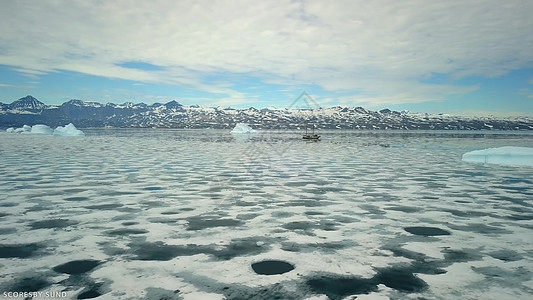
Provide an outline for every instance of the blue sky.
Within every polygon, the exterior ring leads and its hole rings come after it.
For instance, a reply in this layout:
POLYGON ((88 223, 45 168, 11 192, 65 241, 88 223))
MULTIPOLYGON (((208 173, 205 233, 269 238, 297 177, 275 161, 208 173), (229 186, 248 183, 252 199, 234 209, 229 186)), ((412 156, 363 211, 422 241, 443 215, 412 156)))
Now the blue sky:
POLYGON ((74 98, 89 101, 122 103, 127 101, 150 103, 174 100, 190 105, 232 107, 287 107, 303 91, 308 91, 321 106, 362 106, 369 109, 389 109, 465 115, 533 116, 533 19, 529 16, 533 8, 533 0, 502 1, 485 0, 455 1, 296 1, 202 1, 16 1, 6 0, 0 6, 0 102, 8 103, 29 94, 48 104, 59 104, 74 98))

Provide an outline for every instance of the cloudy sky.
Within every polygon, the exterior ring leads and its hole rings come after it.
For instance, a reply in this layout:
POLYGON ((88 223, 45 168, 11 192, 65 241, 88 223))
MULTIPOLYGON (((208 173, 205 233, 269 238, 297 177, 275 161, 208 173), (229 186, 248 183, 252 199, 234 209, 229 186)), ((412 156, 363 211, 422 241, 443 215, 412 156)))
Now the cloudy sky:
POLYGON ((361 106, 371 109, 389 109, 462 114, 533 115, 533 0, 396 1, 286 0, 245 1, 235 0, 118 1, 47 1, 2 0, 0 6, 0 102, 9 103, 30 93, 46 104, 58 104, 74 98, 89 101, 122 103, 126 101, 152 103, 173 100, 189 105, 245 107, 288 106, 303 91, 308 91, 321 106, 361 106))

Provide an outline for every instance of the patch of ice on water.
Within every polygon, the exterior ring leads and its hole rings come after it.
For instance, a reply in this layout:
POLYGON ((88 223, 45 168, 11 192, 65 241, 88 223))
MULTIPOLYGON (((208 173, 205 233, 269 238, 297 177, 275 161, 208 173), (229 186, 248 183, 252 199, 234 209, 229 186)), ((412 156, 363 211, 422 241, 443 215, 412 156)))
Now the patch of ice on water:
POLYGON ((185 294, 181 295, 183 296, 183 299, 197 299, 216 300, 220 300, 227 299, 222 295, 213 293, 199 292, 194 292, 196 293, 185 294))
POLYGON ((31 126, 27 125, 22 126, 24 127, 19 128, 15 128, 11 127, 6 130, 6 132, 11 133, 17 133, 30 132, 31 130, 31 126))
POLYGON ((82 131, 78 129, 71 123, 67 124, 69 125, 63 126, 59 126, 54 130, 53 135, 56 136, 83 136, 85 135, 82 131))
POLYGON ((253 129, 248 125, 244 123, 237 123, 231 132, 232 133, 254 133, 257 131, 253 129))
POLYGON ((439 245, 438 243, 416 242, 410 242, 403 246, 404 249, 424 254, 425 255, 430 258, 435 259, 443 259, 445 258, 442 252, 442 247, 444 247, 443 245, 439 245))
POLYGON ((389 288, 382 284, 378 284, 378 292, 373 292, 375 293, 357 295, 354 299, 363 300, 390 300, 391 298, 386 295, 379 293, 390 293, 393 289, 389 288))
POLYGON ((57 136, 85 136, 84 132, 78 129, 71 123, 67 125, 63 126, 59 126, 54 130, 46 125, 40 124, 32 125, 34 126, 25 125, 19 128, 15 128, 11 127, 6 130, 7 133, 32 134, 52 135, 57 136))
POLYGON ((506 165, 510 165, 533 166, 533 148, 524 147, 504 146, 506 147, 491 148, 480 150, 476 150, 465 153, 462 157, 463 161, 479 163, 484 163, 506 165))
POLYGON ((446 299, 456 298, 471 299, 528 299, 517 288, 513 292, 510 287, 516 284, 515 280, 497 274, 493 276, 485 276, 475 271, 476 268, 480 268, 484 266, 492 266, 505 267, 507 263, 498 261, 494 259, 485 258, 484 260, 473 262, 463 262, 455 263, 445 268, 447 272, 442 274, 416 274, 431 287, 432 292, 446 299), (508 287, 493 283, 501 278, 505 278, 510 281, 508 287), (481 287, 477 289, 472 289, 472 286, 481 287), (513 293, 513 297, 509 296, 513 293))
MULTIPOLYGON (((426 290, 410 293, 384 286, 369 294, 343 296, 350 299, 415 299, 419 297, 445 299, 464 298, 529 299, 532 282, 519 266, 531 269, 530 214, 527 206, 531 189, 527 168, 461 168, 461 161, 452 159, 456 152, 442 152, 438 158, 447 163, 434 165, 435 160, 413 163, 422 150, 412 155, 411 148, 394 153, 378 149, 370 155, 362 151, 355 154, 356 144, 294 144, 277 163, 292 164, 305 171, 292 180, 273 174, 249 175, 239 159, 249 146, 241 143, 227 143, 228 151, 220 152, 220 143, 188 144, 178 140, 155 144, 153 139, 111 137, 90 136, 80 141, 89 155, 77 156, 76 163, 62 159, 72 148, 64 149, 70 142, 58 143, 49 138, 29 139, 11 135, 0 147, 3 163, 0 167, 0 192, 8 197, 0 199, 0 228, 22 228, 15 233, 0 235, 0 245, 42 244, 43 248, 32 257, 0 259, 4 281, 20 281, 31 271, 54 284, 43 291, 70 289, 69 296, 74 298, 89 285, 82 283, 66 286, 69 275, 52 271, 54 267, 73 261, 93 259, 104 262, 86 274, 91 282, 109 282, 101 297, 105 299, 216 298, 254 295, 264 289, 274 290, 265 296, 285 294, 294 298, 329 299, 326 295, 312 294, 305 282, 326 272, 340 278, 376 279, 372 286, 399 272, 418 283, 413 276, 423 279, 429 286, 426 290), (171 249, 190 251, 165 261, 144 261, 135 259, 137 250, 161 241, 171 249), (257 275, 250 265, 262 260, 284 260, 294 265, 296 270, 278 275, 257 275), (212 220, 217 218, 243 221, 239 227, 217 226, 194 231, 186 230, 190 220, 212 220), (451 235, 428 237, 407 233, 403 227, 434 227, 451 231, 451 235), (69 220, 76 225, 25 230, 40 220, 69 220), (239 191, 239 199, 215 198, 225 197, 231 188, 239 191), (30 162, 18 150, 23 149, 36 158, 30 162), (329 189, 328 180, 333 180, 343 189, 329 189), (373 155, 381 156, 382 162, 375 164, 373 155), (27 147, 37 141, 44 147, 27 147), (223 254, 230 260, 217 258, 223 254), (101 160, 101 153, 110 159, 101 160), (177 158, 175 148, 181 151, 177 158), (399 159, 411 155, 408 160, 399 159)), ((241 134, 234 138, 250 136, 254 134, 241 134)))
POLYGON ((322 295, 318 296, 313 296, 303 299, 306 300, 327 300, 331 299, 327 296, 325 295, 322 295))
POLYGON ((53 134, 53 130, 48 126, 46 125, 39 124, 31 126, 31 130, 30 133, 33 134, 42 134, 49 135, 53 134))

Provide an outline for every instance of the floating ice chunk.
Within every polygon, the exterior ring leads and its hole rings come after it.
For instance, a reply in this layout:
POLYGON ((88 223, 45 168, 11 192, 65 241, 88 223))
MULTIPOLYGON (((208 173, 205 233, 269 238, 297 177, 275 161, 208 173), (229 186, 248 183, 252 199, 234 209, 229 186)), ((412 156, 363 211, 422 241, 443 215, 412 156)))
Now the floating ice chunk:
POLYGON ((33 134, 41 134, 50 135, 54 132, 53 131, 49 126, 40 124, 32 125, 30 133, 33 134))
POLYGON ((193 299, 197 299, 214 300, 218 300, 227 299, 222 295, 213 293, 201 292, 195 292, 191 293, 187 293, 189 294, 183 293, 182 295, 184 300, 193 299))
POLYGON ((251 128, 251 127, 244 123, 237 123, 231 132, 232 133, 253 133, 257 131, 251 128))
POLYGON ((389 297, 385 295, 381 295, 376 293, 366 295, 366 294, 361 295, 357 295, 357 298, 355 299, 364 300, 387 300, 391 299, 389 297))
POLYGON ((27 133, 31 132, 31 126, 27 125, 22 126, 24 127, 14 129, 12 132, 13 133, 27 133))
POLYGON ((523 147, 505 146, 505 147, 482 149, 484 150, 477 150, 465 153, 462 157, 462 161, 481 163, 485 163, 507 165, 512 165, 533 166, 533 148, 523 147))
POLYGON ((7 129, 6 132, 10 133, 29 134, 40 134, 44 135, 65 136, 83 136, 85 135, 82 131, 77 129, 72 123, 65 126, 59 126, 54 130, 46 125, 40 124, 32 125, 34 126, 25 125, 22 127, 16 129, 12 127, 7 129))
POLYGON ((25 125, 23 127, 17 128, 16 129, 12 127, 7 129, 6 132, 10 133, 29 134, 44 134, 51 135, 53 131, 49 126, 40 124, 38 124, 33 126, 25 125))
POLYGON ((86 135, 82 131, 77 129, 72 123, 69 123, 69 124, 63 127, 64 126, 59 126, 53 131, 53 135, 56 136, 82 136, 86 135))

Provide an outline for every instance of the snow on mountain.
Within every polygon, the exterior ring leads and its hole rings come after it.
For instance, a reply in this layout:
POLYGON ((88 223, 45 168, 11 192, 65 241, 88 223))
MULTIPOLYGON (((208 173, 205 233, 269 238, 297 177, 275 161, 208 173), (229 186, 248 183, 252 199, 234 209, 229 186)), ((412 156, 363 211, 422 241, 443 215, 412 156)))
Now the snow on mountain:
POLYGON ((492 117, 465 117, 442 114, 415 113, 407 111, 398 112, 387 109, 372 111, 359 107, 345 107, 339 106, 312 109, 280 108, 275 107, 242 109, 210 107, 204 108, 197 105, 187 106, 173 100, 164 104, 158 103, 148 105, 141 103, 126 102, 122 104, 87 102, 74 99, 57 106, 47 106, 30 95, 8 104, 0 104, 0 127, 19 127, 25 124, 46 124, 50 126, 56 126, 72 122, 82 128, 93 127, 141 127, 188 128, 222 128, 231 129, 238 123, 246 123, 256 129, 302 129, 312 123, 317 129, 359 129, 446 130, 533 130, 533 118, 527 117, 498 118, 492 117))
POLYGON ((47 106, 46 105, 30 95, 27 96, 19 99, 15 101, 8 105, 7 104, 7 109, 14 110, 22 110, 20 111, 29 110, 38 110, 43 109, 47 106))
POLYGON ((86 102, 81 100, 73 99, 69 101, 62 104, 62 106, 67 106, 86 107, 92 107, 97 108, 105 106, 97 102, 86 102))

